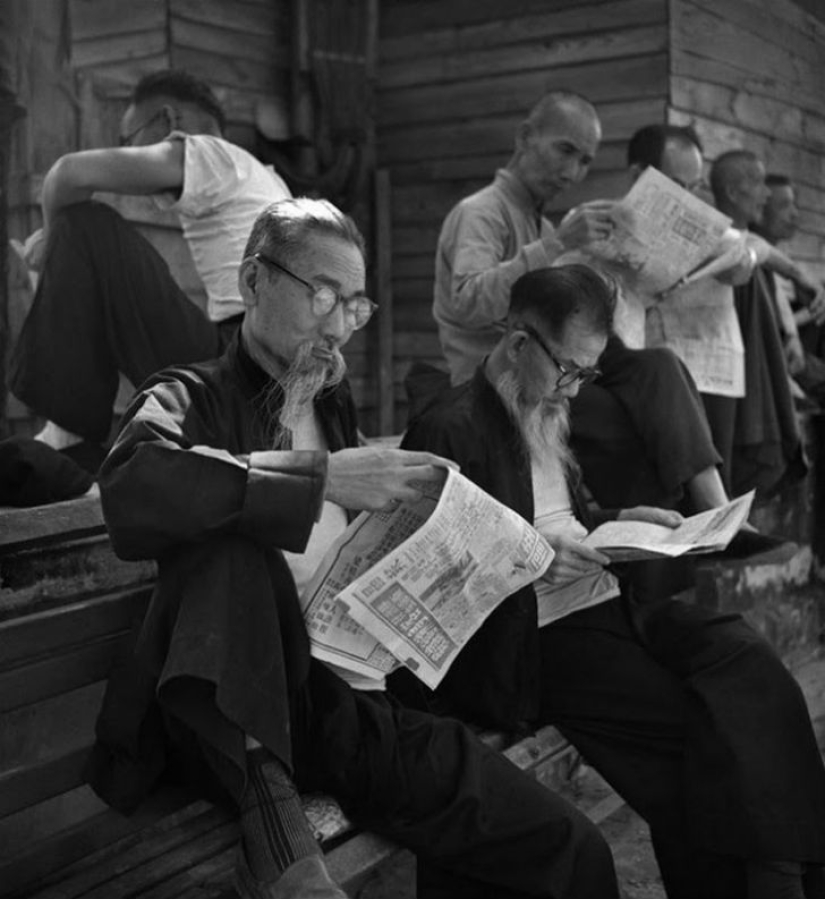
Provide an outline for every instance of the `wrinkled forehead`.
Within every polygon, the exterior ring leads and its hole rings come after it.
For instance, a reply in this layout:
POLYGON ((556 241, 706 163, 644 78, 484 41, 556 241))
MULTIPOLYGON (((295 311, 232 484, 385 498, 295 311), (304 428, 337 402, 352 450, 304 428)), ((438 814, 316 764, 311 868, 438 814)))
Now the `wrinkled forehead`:
POLYGON ((558 107, 550 118, 537 126, 536 133, 540 141, 551 143, 559 143, 564 142, 572 144, 585 154, 594 156, 598 148, 601 137, 601 128, 598 120, 589 110, 571 105, 558 107))

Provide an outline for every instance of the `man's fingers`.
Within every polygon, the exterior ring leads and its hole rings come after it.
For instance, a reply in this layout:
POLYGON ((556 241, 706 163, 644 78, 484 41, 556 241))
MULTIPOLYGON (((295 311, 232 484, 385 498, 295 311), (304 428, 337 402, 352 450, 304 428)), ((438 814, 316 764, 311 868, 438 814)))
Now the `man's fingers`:
POLYGON ((436 466, 440 468, 451 468, 455 470, 459 470, 458 464, 454 461, 428 452, 400 450, 398 452, 401 463, 405 466, 436 466))

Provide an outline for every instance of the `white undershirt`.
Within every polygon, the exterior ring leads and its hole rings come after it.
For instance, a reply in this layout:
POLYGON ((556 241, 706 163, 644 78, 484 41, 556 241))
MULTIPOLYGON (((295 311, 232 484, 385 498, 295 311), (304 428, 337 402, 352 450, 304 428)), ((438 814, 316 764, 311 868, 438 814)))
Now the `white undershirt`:
MULTIPOLYGON (((531 470, 534 499, 534 526, 545 537, 565 535, 580 541, 587 533, 586 527, 574 517, 565 473, 557 457, 538 460, 532 459, 531 470)), ((537 598, 539 626, 543 626, 573 611, 595 605, 619 595, 618 581, 613 574, 604 568, 592 575, 588 575, 561 587, 549 585, 542 577, 534 583, 537 598)))
MULTIPOLYGON (((309 582, 332 543, 347 528, 347 517, 344 508, 335 503, 324 501, 320 518, 315 524, 303 553, 295 553, 284 550, 283 554, 293 576, 300 599, 309 582)), ((328 447, 318 416, 311 405, 293 429, 293 450, 305 450, 326 451, 328 447)), ((365 678, 350 670, 331 664, 327 665, 354 689, 383 689, 384 684, 373 679, 365 678)))

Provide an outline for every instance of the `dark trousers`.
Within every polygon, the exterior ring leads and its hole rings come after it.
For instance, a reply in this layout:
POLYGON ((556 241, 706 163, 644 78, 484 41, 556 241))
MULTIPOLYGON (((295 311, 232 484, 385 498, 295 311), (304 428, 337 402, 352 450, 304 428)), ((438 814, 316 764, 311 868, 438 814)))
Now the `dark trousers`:
POLYGON ((172 277, 165 261, 136 230, 109 206, 88 201, 62 209, 52 223, 37 292, 12 356, 10 378, 11 391, 40 415, 89 440, 103 443, 109 434, 120 371, 137 387, 150 375, 166 366, 201 361, 218 355, 224 342, 219 328, 184 294, 172 277))
POLYGON ((746 859, 782 859, 819 864, 825 863, 825 776, 801 689, 767 643, 737 615, 721 616, 676 600, 636 606, 616 600, 572 615, 542 630, 542 715, 545 722, 555 723, 648 823, 669 899, 744 899, 746 859))
POLYGON ((313 662, 307 687, 298 703, 294 748, 296 782, 301 790, 321 790, 334 796, 355 822, 412 850, 418 857, 418 896, 434 899, 481 899, 536 896, 605 899, 618 895, 610 851, 596 828, 580 812, 496 752, 487 748, 459 721, 403 708, 380 694, 353 691, 320 663, 313 662))
POLYGON ((618 337, 612 336, 599 363, 602 374, 596 382, 583 388, 571 404, 571 444, 582 469, 585 484, 602 508, 620 508, 643 504, 673 508, 682 500, 685 484, 698 473, 721 462, 715 447, 700 396, 686 368, 670 350, 660 348, 641 350, 628 350, 618 337))
POLYGON ((796 420, 784 352, 766 274, 758 267, 749 282, 734 289, 734 300, 745 349, 745 397, 736 400, 731 468, 731 489, 737 496, 754 488, 761 494, 770 494, 783 482, 792 482, 804 476, 807 467, 802 459, 800 430, 796 420))
POLYGON ((161 710, 167 718, 166 734, 186 735, 197 762, 205 760, 226 793, 238 800, 245 789, 244 733, 256 737, 291 766, 301 791, 323 790, 336 798, 355 823, 392 839, 419 855, 420 883, 418 893, 430 899, 534 897, 610 899, 618 894, 610 850, 594 825, 583 814, 487 747, 460 722, 402 708, 381 694, 357 692, 309 656, 292 579, 280 554, 241 538, 219 538, 181 552, 174 560, 165 560, 159 584, 138 642, 142 670, 153 676, 157 690, 147 688, 145 676, 131 676, 128 667, 111 679, 98 725, 98 745, 88 775, 103 798, 122 807, 134 806, 135 790, 145 791, 148 776, 157 776, 163 764, 154 744, 162 734, 157 727, 161 710), (124 769, 124 758, 134 757, 136 764, 124 769), (155 721, 156 739, 148 738, 155 721))

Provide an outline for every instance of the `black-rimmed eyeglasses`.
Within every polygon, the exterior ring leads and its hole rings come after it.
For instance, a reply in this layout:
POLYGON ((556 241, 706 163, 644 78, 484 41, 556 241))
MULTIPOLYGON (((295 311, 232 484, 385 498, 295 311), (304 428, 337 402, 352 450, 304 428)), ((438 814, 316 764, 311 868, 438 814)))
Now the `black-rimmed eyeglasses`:
POLYGON ((311 294, 311 307, 313 314, 319 317, 324 317, 330 314, 339 303, 352 318, 356 330, 365 327, 378 305, 365 296, 360 295, 345 297, 329 285, 316 285, 299 276, 278 262, 261 253, 255 253, 253 258, 287 275, 310 290, 311 294))
POLYGON ((596 367, 572 368, 560 361, 547 345, 536 329, 526 323, 520 323, 516 327, 529 335, 544 352, 559 372, 554 389, 562 389, 578 382, 583 386, 593 382, 602 372, 596 367))

